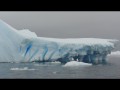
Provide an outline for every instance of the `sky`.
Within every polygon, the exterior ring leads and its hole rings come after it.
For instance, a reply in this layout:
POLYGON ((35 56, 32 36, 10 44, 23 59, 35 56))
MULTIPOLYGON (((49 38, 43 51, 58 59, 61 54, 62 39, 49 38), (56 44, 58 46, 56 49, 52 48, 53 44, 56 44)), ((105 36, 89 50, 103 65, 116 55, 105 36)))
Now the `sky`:
POLYGON ((12 26, 18 30, 24 29, 24 28, 34 32, 40 37, 44 37, 61 38, 98 38, 115 39, 119 39, 120 41, 120 12, 110 11, 112 12, 105 11, 101 12, 103 11, 82 11, 53 11, 55 12, 49 11, 37 11, 39 12, 32 11, 30 12, 26 11, 22 12, 18 11, 11 12, 13 11, 6 12, 8 11, 0 11, 0 19, 1 19, 12 26))

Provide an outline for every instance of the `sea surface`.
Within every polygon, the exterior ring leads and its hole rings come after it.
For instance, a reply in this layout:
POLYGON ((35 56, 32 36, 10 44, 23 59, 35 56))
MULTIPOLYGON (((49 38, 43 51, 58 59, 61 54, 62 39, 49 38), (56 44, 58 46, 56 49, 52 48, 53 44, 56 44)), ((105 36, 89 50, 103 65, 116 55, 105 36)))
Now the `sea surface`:
POLYGON ((83 67, 79 66, 65 67, 59 63, 0 63, 0 78, 9 79, 116 79, 120 78, 120 56, 116 57, 109 57, 108 60, 108 64, 104 65, 99 65, 85 66, 83 67))

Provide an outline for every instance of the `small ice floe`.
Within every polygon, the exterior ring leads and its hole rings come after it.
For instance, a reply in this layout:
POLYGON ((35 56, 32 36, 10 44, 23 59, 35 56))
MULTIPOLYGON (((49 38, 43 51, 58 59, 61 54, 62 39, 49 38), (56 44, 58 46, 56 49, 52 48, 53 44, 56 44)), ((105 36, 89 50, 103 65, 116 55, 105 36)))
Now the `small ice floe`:
POLYGON ((50 63, 54 64, 61 64, 61 62, 57 61, 53 62, 50 63))
POLYGON ((23 67, 25 68, 12 68, 9 70, 14 70, 19 71, 28 70, 32 71, 30 70, 36 70, 34 69, 30 69, 27 67, 23 67))
POLYGON ((114 52, 110 52, 112 53, 107 56, 119 56, 120 58, 120 51, 116 51, 114 52))
POLYGON ((56 72, 56 71, 52 73, 54 74, 58 73, 56 72))
POLYGON ((85 63, 76 61, 71 61, 67 63, 63 66, 66 67, 70 67, 83 66, 92 66, 92 64, 85 63))

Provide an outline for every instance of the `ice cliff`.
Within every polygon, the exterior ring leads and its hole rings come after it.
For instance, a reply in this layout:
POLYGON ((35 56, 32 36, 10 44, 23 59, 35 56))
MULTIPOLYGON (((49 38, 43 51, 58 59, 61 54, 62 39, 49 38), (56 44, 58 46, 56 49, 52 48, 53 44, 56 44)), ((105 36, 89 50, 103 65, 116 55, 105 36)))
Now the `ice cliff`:
POLYGON ((70 62, 68 61, 74 60, 72 61, 77 61, 95 64, 104 63, 106 62, 107 55, 111 53, 111 52, 114 48, 116 43, 118 40, 105 39, 91 38, 78 38, 72 39, 74 38, 65 39, 49 38, 41 37, 37 37, 37 35, 33 32, 30 31, 26 29, 22 30, 17 30, 12 27, 1 20, 0 21, 0 62, 44 62, 59 61, 63 63, 70 62))

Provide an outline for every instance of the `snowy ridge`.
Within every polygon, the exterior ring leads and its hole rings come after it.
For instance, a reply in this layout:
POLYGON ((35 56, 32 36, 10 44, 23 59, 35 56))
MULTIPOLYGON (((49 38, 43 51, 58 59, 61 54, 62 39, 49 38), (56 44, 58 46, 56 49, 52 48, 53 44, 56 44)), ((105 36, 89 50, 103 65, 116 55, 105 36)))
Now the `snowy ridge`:
POLYGON ((40 62, 48 62, 59 61, 63 63, 69 62, 69 61, 73 60, 77 61, 76 60, 88 63, 92 63, 92 64, 100 62, 105 62, 106 57, 114 48, 114 44, 119 41, 117 40, 107 39, 89 38, 78 38, 72 39, 74 38, 65 39, 49 38, 41 37, 37 37, 37 35, 33 32, 32 32, 27 29, 21 30, 17 30, 12 27, 1 20, 0 21, 0 46, 1 44, 0 51, 0 62, 40 62))
POLYGON ((24 29, 17 32, 20 32, 18 33, 25 37, 37 37, 37 36, 35 32, 31 32, 31 31, 27 29, 24 29))

